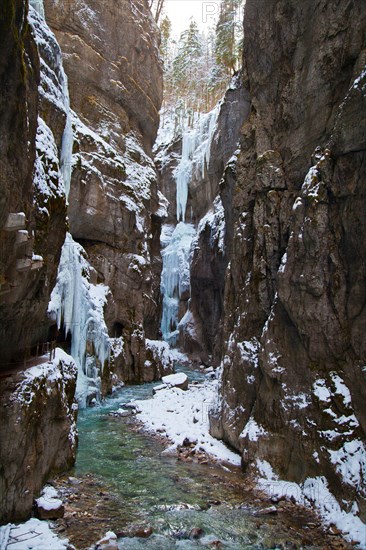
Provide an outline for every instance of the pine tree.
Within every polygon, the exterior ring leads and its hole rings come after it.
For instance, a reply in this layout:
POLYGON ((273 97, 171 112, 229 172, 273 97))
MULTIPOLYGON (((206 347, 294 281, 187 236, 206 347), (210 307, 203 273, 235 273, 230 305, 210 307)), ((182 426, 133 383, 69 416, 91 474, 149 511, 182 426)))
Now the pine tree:
MULTIPOLYGON (((197 23, 192 19, 188 27, 182 34, 176 43, 171 37, 171 24, 167 16, 160 23, 161 35, 161 53, 164 63, 164 109, 173 110, 174 118, 175 134, 179 134, 184 127, 194 125, 199 118, 200 114, 211 110, 224 93, 229 81, 229 70, 222 62, 218 63, 216 29, 211 29, 206 37, 199 30, 197 23)), ((239 4, 241 0, 232 0, 239 4)))
POLYGON ((168 16, 165 16, 161 22, 160 26, 161 36, 161 40, 160 51, 165 64, 168 59, 170 41, 172 25, 170 20, 168 16))
POLYGON ((188 29, 181 34, 179 41, 177 53, 173 62, 173 76, 176 86, 182 90, 188 89, 192 79, 197 71, 197 65, 202 54, 203 53, 202 40, 197 24, 192 18, 188 29))
POLYGON ((239 19, 237 15, 238 11, 242 4, 242 0, 222 0, 221 4, 219 18, 216 27, 216 37, 215 52, 218 65, 225 68, 229 73, 233 74, 237 68, 238 60, 238 47, 237 49, 238 40, 237 36, 240 28, 239 19))

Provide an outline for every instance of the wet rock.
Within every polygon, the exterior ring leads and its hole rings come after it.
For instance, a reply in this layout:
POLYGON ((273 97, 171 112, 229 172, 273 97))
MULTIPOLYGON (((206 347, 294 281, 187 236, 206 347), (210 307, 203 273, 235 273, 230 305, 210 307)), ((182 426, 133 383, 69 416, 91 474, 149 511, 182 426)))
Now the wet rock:
POLYGON ((140 538, 148 538, 152 535, 153 531, 154 530, 150 527, 138 527, 132 531, 129 536, 132 536, 140 538))
POLYGON ((58 498, 58 493, 54 488, 50 486, 46 486, 42 491, 41 497, 35 500, 34 509, 35 516, 39 519, 44 520, 55 520, 63 517, 65 512, 65 508, 61 499, 58 498))
POLYGON ((219 549, 223 547, 223 543, 219 540, 217 540, 210 542, 208 545, 208 546, 213 548, 217 548, 219 549))
POLYGON ((122 409, 128 410, 132 409, 132 410, 136 409, 137 406, 136 405, 134 402, 129 402, 127 403, 121 404, 120 407, 122 409))
POLYGON ((278 511, 276 507, 275 506, 271 506, 271 507, 266 508, 256 511, 255 514, 256 516, 273 515, 277 514, 278 511))
POLYGON ((221 505, 221 501, 219 500, 209 500, 208 503, 210 506, 216 506, 221 505))
POLYGON ((201 528, 199 528, 195 527, 197 528, 192 528, 189 534, 189 538, 192 539, 198 539, 204 535, 204 530, 201 528))
POLYGON ((125 418, 130 417, 136 415, 136 410, 134 409, 125 410, 121 409, 116 410, 118 411, 113 411, 109 413, 109 417, 110 416, 125 418))
POLYGON ((55 520, 64 517, 65 511, 64 505, 62 503, 58 505, 53 507, 46 506, 48 505, 43 506, 37 503, 35 506, 34 512, 36 517, 41 520, 55 520))
POLYGON ((183 440, 182 445, 184 447, 194 447, 196 445, 197 441, 193 441, 187 437, 183 440))

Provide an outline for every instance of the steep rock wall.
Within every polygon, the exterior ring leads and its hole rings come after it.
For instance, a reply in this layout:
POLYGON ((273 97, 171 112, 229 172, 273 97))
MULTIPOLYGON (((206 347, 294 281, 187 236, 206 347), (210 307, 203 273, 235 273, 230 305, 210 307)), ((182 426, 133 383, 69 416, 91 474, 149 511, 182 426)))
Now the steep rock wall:
MULTIPOLYGON (((212 139, 209 164, 208 162, 206 179, 202 181, 193 181, 191 195, 197 217, 201 220, 198 227, 197 238, 193 251, 190 277, 191 285, 191 297, 190 306, 198 338, 195 344, 192 340, 190 345, 198 354, 202 361, 210 360, 215 348, 219 346, 218 329, 223 311, 223 305, 226 267, 230 259, 229 246, 232 222, 227 218, 231 215, 230 208, 223 209, 226 199, 224 190, 235 175, 236 157, 235 152, 238 146, 241 126, 248 116, 250 108, 249 92, 243 87, 241 71, 233 77, 222 101, 215 130, 212 139)), ((186 337, 186 347, 188 342, 186 337)))
POLYGON ((359 115, 365 111, 365 14, 362 1, 307 2, 247 0, 244 22, 244 84, 251 94, 251 116, 243 127, 236 179, 223 197, 226 216, 232 223, 232 240, 228 245, 231 257, 226 277, 223 334, 226 345, 219 351, 223 366, 221 396, 211 416, 211 431, 242 452, 245 468, 259 459, 268 461, 283 478, 301 482, 310 476, 325 475, 331 488, 347 511, 356 502, 365 519, 365 414, 361 396, 365 387, 365 348, 360 332, 365 323, 365 225, 361 212, 365 212, 365 127, 359 115))
POLYGON ((162 217, 166 213, 160 207, 155 168, 150 156, 158 125, 158 112, 162 98, 162 70, 158 52, 159 32, 145 2, 104 2, 76 0, 67 4, 66 9, 51 1, 45 1, 46 18, 56 34, 62 48, 65 68, 68 75, 71 105, 75 113, 73 121, 74 140, 73 169, 68 210, 71 234, 76 241, 82 244, 96 273, 94 282, 106 284, 111 290, 105 309, 105 318, 111 338, 122 338, 124 353, 114 357, 111 365, 117 375, 125 381, 144 381, 146 356, 145 337, 157 339, 158 331, 160 294, 159 285, 161 267, 159 240, 162 217))
POLYGON ((0 453, 0 522, 16 521, 28 518, 32 510, 33 502, 50 475, 68 470, 73 464, 75 460, 77 439, 76 424, 77 406, 74 401, 77 368, 71 357, 61 350, 57 348, 55 358, 48 362, 46 356, 38 365, 0 380, 0 412, 1 416, 0 435, 1 442, 0 453))
POLYGON ((23 519, 30 515, 34 498, 50 475, 64 471, 74 463, 76 448, 76 410, 74 403, 76 372, 72 359, 59 349, 54 361, 48 362, 43 353, 49 347, 51 321, 47 317, 47 307, 56 278, 58 262, 66 230, 66 204, 61 162, 62 141, 65 127, 67 105, 65 78, 61 62, 61 52, 56 40, 43 19, 28 2, 7 2, 1 13, 1 77, 0 110, 1 143, 0 147, 1 165, 0 177, 2 202, 0 211, 2 223, 1 240, 1 347, 0 414, 1 418, 0 481, 0 521, 23 519))
MULTIPOLYGON (((59 154, 57 148, 61 146, 64 123, 63 103, 54 96, 61 93, 58 59, 46 59, 47 42, 38 52, 34 36, 27 19, 28 7, 25 1, 8 1, 1 11, 1 48, 0 61, 1 83, 0 116, 0 164, 1 205, 0 209, 1 229, 0 241, 1 257, 1 298, 0 313, 2 321, 0 334, 1 362, 0 368, 9 368, 11 361, 22 361, 31 355, 33 346, 48 339, 47 303, 56 277, 58 259, 65 232, 66 207, 62 179, 59 168, 59 154), (43 75, 47 74, 52 82, 52 90, 45 90, 43 75), (38 90, 40 77, 43 83, 38 90), (51 146, 47 145, 48 140, 52 141, 51 146)), ((51 40, 50 49, 59 47, 51 40)))

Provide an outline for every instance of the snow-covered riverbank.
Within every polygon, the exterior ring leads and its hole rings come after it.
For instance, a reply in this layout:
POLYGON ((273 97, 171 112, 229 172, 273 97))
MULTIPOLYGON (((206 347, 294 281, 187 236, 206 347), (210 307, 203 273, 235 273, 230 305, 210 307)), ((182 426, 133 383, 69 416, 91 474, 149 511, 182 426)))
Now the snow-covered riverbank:
MULTIPOLYGON (((138 414, 138 418, 143 424, 147 431, 158 434, 168 439, 170 444, 165 453, 175 453, 180 446, 185 446, 190 442, 195 452, 202 451, 217 461, 225 462, 239 466, 241 462, 240 455, 230 450, 223 442, 213 438, 209 433, 208 412, 217 399, 219 380, 218 370, 215 374, 210 371, 205 382, 190 384, 187 391, 173 387, 166 387, 158 388, 155 394, 151 399, 134 401, 138 414)), ((320 477, 306 480, 304 484, 300 485, 280 479, 275 475, 270 465, 266 462, 257 460, 258 476, 257 483, 258 489, 262 490, 270 496, 279 500, 284 497, 295 499, 298 504, 310 508, 315 508, 326 525, 333 525, 342 532, 346 540, 356 542, 358 548, 366 548, 366 528, 357 514, 357 506, 348 513, 342 511, 334 496, 330 493, 325 478, 320 477)))
POLYGON ((218 380, 214 374, 209 373, 207 379, 202 383, 190 384, 187 391, 174 387, 167 387, 158 389, 152 399, 136 401, 135 405, 139 413, 138 417, 148 431, 157 433, 168 438, 171 444, 165 452, 173 452, 186 440, 193 444, 196 451, 203 451, 215 459, 235 465, 240 465, 241 460, 240 455, 230 450, 223 442, 213 438, 209 433, 209 426, 208 413, 216 398, 218 391, 218 380))

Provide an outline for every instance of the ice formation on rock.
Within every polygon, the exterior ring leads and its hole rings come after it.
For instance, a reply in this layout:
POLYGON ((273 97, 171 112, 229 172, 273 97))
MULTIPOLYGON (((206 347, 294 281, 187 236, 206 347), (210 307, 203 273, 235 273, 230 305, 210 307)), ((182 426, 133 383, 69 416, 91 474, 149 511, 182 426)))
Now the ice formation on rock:
POLYGON ((77 364, 78 370, 77 387, 76 394, 81 407, 100 399, 101 387, 101 375, 105 363, 108 359, 110 346, 107 328, 104 321, 103 309, 109 289, 103 284, 94 285, 88 282, 87 277, 90 267, 84 256, 85 252, 81 246, 73 240, 71 235, 67 234, 60 261, 56 285, 52 292, 48 310, 49 315, 54 318, 59 329, 63 328, 66 336, 71 333, 71 354, 77 364))
POLYGON ((197 127, 184 131, 182 138, 182 154, 181 159, 175 171, 174 175, 176 182, 177 216, 177 221, 185 221, 186 210, 189 184, 194 174, 199 174, 204 177, 206 168, 210 159, 211 144, 220 108, 219 102, 214 109, 208 113, 202 116, 197 127))

